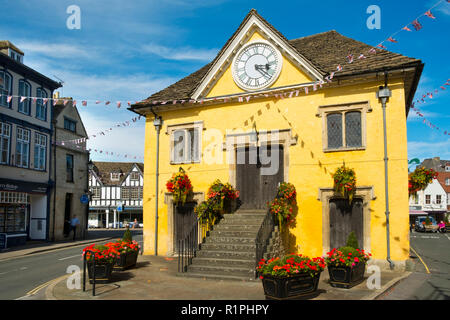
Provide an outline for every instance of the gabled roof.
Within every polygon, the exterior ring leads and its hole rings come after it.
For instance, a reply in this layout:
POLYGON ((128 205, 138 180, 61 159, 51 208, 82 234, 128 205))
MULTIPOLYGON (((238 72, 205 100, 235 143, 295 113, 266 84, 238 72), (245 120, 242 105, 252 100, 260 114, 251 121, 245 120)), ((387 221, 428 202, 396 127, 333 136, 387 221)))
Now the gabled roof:
POLYGON ((120 185, 125 180, 129 173, 133 168, 135 164, 139 167, 142 173, 143 171, 144 163, 126 162, 102 162, 96 161, 93 162, 94 166, 94 171, 103 184, 104 185, 120 185), (121 173, 120 177, 118 181, 111 181, 111 173, 121 173))
POLYGON ((336 71, 336 66, 340 64, 345 66, 344 70, 335 74, 335 78, 364 74, 411 67, 417 67, 415 75, 406 85, 407 111, 413 98, 423 66, 420 60, 408 57, 385 50, 376 49, 376 54, 368 54, 369 50, 374 47, 361 42, 344 36, 333 30, 309 36, 291 40, 287 40, 281 33, 259 15, 253 8, 236 31, 219 52, 214 60, 193 73, 164 89, 150 96, 146 99, 134 105, 130 109, 135 110, 157 104, 164 101, 181 100, 187 100, 192 99, 194 93, 234 38, 246 23, 251 16, 255 16, 282 39, 294 50, 303 57, 319 72, 324 76, 336 71), (354 54, 354 63, 346 63, 346 57, 350 54, 354 54), (366 59, 357 59, 360 53, 365 55, 366 59))

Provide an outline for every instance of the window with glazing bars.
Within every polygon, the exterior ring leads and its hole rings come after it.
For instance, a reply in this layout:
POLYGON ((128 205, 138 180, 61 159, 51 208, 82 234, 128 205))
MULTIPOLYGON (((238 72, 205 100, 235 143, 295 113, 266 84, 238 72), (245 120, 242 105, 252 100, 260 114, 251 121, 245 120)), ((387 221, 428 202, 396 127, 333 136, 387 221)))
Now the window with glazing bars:
POLYGON ((327 126, 327 148, 332 149, 360 147, 362 146, 361 111, 349 111, 347 112, 335 112, 327 114, 326 122, 327 126))

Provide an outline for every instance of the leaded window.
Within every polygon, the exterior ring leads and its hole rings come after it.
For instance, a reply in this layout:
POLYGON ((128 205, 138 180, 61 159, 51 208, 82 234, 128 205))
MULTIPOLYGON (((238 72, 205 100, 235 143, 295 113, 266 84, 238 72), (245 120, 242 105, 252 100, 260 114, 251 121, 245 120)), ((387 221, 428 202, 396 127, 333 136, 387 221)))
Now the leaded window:
POLYGON ((327 119, 326 123, 327 127, 327 149, 354 148, 362 147, 362 136, 361 115, 361 111, 351 111, 347 112, 336 112, 327 114, 327 119))
POLYGON ((172 134, 173 143, 172 156, 172 162, 177 163, 189 163, 196 162, 200 161, 200 128, 190 128, 188 129, 182 129, 174 130, 172 134))

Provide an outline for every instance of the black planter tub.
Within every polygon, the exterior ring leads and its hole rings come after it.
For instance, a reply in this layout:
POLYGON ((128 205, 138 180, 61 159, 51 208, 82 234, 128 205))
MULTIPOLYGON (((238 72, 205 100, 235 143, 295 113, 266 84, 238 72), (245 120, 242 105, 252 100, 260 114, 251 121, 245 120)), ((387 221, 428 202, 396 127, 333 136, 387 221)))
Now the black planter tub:
POLYGON ((302 298, 306 296, 314 294, 317 290, 320 277, 320 273, 318 273, 312 278, 309 274, 301 274, 288 277, 277 277, 269 275, 263 275, 262 282, 266 299, 273 300, 286 300, 302 298))
MULTIPOLYGON (((111 263, 109 264, 96 264, 95 267, 95 279, 96 283, 102 284, 105 283, 109 283, 111 280, 111 276, 113 269, 113 264, 111 263)), ((87 264, 88 274, 89 280, 91 285, 93 282, 93 264, 88 262, 87 264)))
POLYGON ((121 254, 117 260, 113 268, 115 272, 116 271, 122 271, 135 266, 137 262, 138 255, 139 251, 132 251, 134 252, 130 252, 123 254, 121 254))
POLYGON ((366 264, 361 262, 352 267, 344 267, 328 266, 328 270, 330 278, 329 282, 331 286, 341 288, 346 288, 348 289, 352 287, 361 283, 364 279, 365 268, 366 264))

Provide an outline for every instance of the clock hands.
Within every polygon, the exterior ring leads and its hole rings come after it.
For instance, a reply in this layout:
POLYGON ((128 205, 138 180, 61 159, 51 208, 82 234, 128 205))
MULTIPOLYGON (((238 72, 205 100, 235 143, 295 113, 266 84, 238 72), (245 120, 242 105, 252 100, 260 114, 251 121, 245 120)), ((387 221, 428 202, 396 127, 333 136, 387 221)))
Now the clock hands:
POLYGON ((269 78, 272 76, 266 71, 270 69, 270 65, 269 64, 263 65, 259 65, 255 64, 255 70, 259 71, 263 76, 267 76, 269 78))

